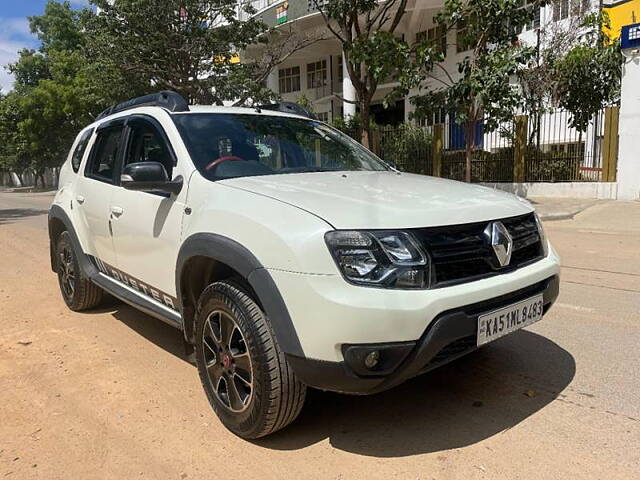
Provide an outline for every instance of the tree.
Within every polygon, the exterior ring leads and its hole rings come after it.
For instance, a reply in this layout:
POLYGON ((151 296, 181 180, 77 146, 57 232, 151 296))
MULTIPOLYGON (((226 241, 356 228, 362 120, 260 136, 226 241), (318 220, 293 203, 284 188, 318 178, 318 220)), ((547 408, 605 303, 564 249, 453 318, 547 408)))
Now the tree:
POLYGON ((310 37, 270 31, 264 23, 253 14, 256 10, 247 2, 240 3, 235 0, 117 0, 113 2, 106 0, 93 0, 101 11, 87 20, 87 28, 89 33, 88 54, 97 60, 97 65, 111 72, 120 72, 124 77, 124 85, 135 85, 139 93, 168 89, 176 91, 195 103, 222 105, 224 101, 233 101, 239 104, 249 101, 266 101, 275 96, 263 83, 270 71, 290 54, 315 40, 310 37), (258 43, 266 48, 256 60, 244 59, 240 62, 239 53, 258 43), (243 12, 241 20, 239 10, 243 12))
MULTIPOLYGON (((610 27, 607 12, 587 12, 578 4, 572 9, 570 17, 562 22, 553 22, 543 26, 538 32, 539 44, 538 60, 528 68, 519 71, 518 79, 524 98, 523 110, 538 119, 554 105, 570 112, 569 125, 584 133, 595 115, 605 106, 615 104, 619 99, 619 92, 624 58, 621 52, 619 40, 611 40, 606 34, 610 27)), ((531 131, 529 143, 538 132, 539 128, 535 126, 531 131)))
POLYGON ((593 118, 602 108, 619 100, 623 64, 624 58, 620 48, 620 40, 610 41, 604 32, 610 21, 605 11, 587 15, 582 22, 583 32, 578 38, 578 43, 569 50, 565 55, 557 57, 552 52, 548 52, 549 60, 553 74, 552 79, 552 88, 557 105, 571 113, 570 125, 583 133, 593 118))
POLYGON ((10 92, 5 96, 0 96, 0 170, 4 170, 10 173, 14 173, 18 176, 21 186, 24 182, 24 174, 31 166, 31 162, 25 147, 23 138, 16 129, 16 125, 20 122, 20 108, 18 104, 19 96, 14 92, 10 92))
POLYGON ((482 121, 486 131, 494 131, 502 123, 512 119, 515 112, 522 102, 521 92, 511 84, 511 79, 530 64, 535 57, 535 47, 523 45, 518 39, 518 35, 526 24, 533 20, 535 10, 546 4, 545 0, 530 0, 528 8, 522 8, 522 0, 445 0, 443 9, 435 18, 436 23, 447 32, 456 28, 458 49, 470 52, 457 65, 456 72, 449 72, 441 65, 442 54, 434 49, 428 40, 414 46, 416 62, 421 67, 418 77, 407 77, 398 91, 405 93, 417 85, 421 88, 421 93, 411 99, 416 107, 415 116, 424 117, 442 109, 455 115, 455 120, 464 128, 466 165, 465 180, 470 183, 472 153, 476 140, 476 125, 482 121))
POLYGON ((63 161, 78 131, 85 125, 91 122, 97 113, 106 106, 107 101, 92 81, 93 77, 86 72, 88 60, 84 53, 85 40, 82 19, 85 13, 73 10, 68 1, 61 3, 49 1, 42 16, 29 17, 31 29, 42 42, 38 50, 22 50, 17 61, 8 67, 15 77, 14 91, 1 101, 0 112, 3 124, 10 126, 0 133, 0 141, 4 146, 4 162, 14 170, 21 171, 27 168, 32 169, 44 188, 44 169, 58 167, 63 161))
POLYGON ((407 0, 388 0, 382 3, 375 0, 329 0, 321 3, 314 0, 315 5, 322 15, 328 29, 340 43, 342 47, 345 64, 356 93, 356 103, 359 108, 361 131, 361 143, 369 147, 370 132, 370 105, 380 83, 394 76, 401 78, 407 76, 412 70, 410 59, 410 47, 406 41, 394 35, 406 11, 407 0))

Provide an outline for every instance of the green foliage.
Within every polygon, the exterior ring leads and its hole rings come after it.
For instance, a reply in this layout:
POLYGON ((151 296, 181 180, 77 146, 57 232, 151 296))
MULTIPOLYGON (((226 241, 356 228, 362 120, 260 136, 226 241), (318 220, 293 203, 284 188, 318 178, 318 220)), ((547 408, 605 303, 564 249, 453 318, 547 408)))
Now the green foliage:
POLYGON ((72 10, 69 0, 60 3, 53 1, 49 1, 46 5, 43 15, 38 16, 29 17, 31 33, 35 34, 41 42, 41 46, 40 50, 46 54, 52 51, 72 51, 77 50, 83 46, 86 38, 82 30, 78 28, 81 18, 85 14, 81 11, 72 10))
POLYGON ((455 114, 456 121, 464 125, 466 149, 466 180, 471 181, 471 153, 475 140, 475 124, 485 118, 485 132, 495 130, 501 123, 511 119, 522 100, 521 93, 510 84, 510 78, 529 65, 535 56, 535 50, 518 42, 518 35, 526 24, 533 19, 534 10, 546 4, 546 0, 533 0, 530 8, 522 8, 522 0, 445 0, 442 11, 435 18, 437 24, 446 30, 456 29, 458 42, 473 49, 457 65, 456 72, 447 72, 441 65, 439 70, 434 70, 434 63, 441 60, 430 46, 428 40, 415 48, 417 64, 421 67, 417 75, 404 78, 397 92, 405 95, 412 87, 421 86, 422 92, 411 100, 416 107, 414 117, 422 118, 442 109, 455 114))
POLYGON ((19 52, 19 61, 8 66, 8 70, 13 74, 15 81, 14 89, 19 90, 28 89, 36 86, 41 79, 50 78, 48 61, 44 55, 33 50, 28 49, 24 49, 19 52))
POLYGON ((21 112, 19 104, 19 96, 15 92, 11 92, 5 96, 0 96, 0 170, 4 170, 14 172, 21 176, 30 166, 30 160, 24 147, 24 141, 15 127, 21 119, 21 112))
MULTIPOLYGON (((436 22, 449 30, 464 22, 464 28, 458 39, 474 49, 456 65, 458 77, 454 79, 454 72, 445 72, 437 77, 441 81, 434 81, 434 77, 443 72, 433 71, 433 53, 427 43, 417 50, 417 59, 423 66, 419 77, 410 79, 404 86, 405 90, 424 80, 428 81, 427 85, 422 84, 423 92, 411 100, 416 106, 416 118, 424 117, 442 108, 454 113, 458 123, 473 123, 485 117, 485 131, 493 131, 503 122, 510 119, 521 102, 520 93, 510 85, 510 78, 530 63, 535 56, 535 49, 521 44, 518 40, 518 34, 533 17, 533 9, 522 9, 520 0, 445 0, 443 11, 437 15, 436 22)), ((533 2, 537 8, 547 3, 543 1, 533 2)))
MULTIPOLYGON (((578 171, 578 167, 581 157, 563 152, 542 151, 534 146, 528 146, 525 152, 525 161, 527 165, 527 181, 534 181, 557 182, 582 180, 578 171)), ((473 182, 513 182, 514 150, 512 146, 491 152, 483 150, 477 150, 472 153, 471 176, 473 182)), ((459 151, 447 151, 443 153, 442 168, 442 176, 448 178, 459 180, 465 180, 465 152, 459 151)))
MULTIPOLYGON (((471 170, 471 181, 476 182, 513 182, 513 148, 505 148, 494 152, 490 152, 483 150, 474 151, 472 155, 471 170)), ((441 172, 443 177, 462 181, 465 180, 466 170, 466 159, 465 152, 461 151, 443 152, 441 172)))
MULTIPOLYGON (((340 43, 343 51, 345 64, 356 93, 356 100, 362 122, 358 127, 358 135, 365 146, 369 146, 371 131, 369 124, 371 102, 380 84, 394 77, 402 78, 415 76, 410 45, 403 38, 399 38, 394 33, 406 12, 407 0, 389 0, 382 2, 371 0, 330 0, 320 3, 314 0, 315 5, 321 13, 329 30, 340 43)), ((386 106, 396 97, 392 95, 384 101, 386 106)))
POLYGON ((5 168, 20 173, 31 169, 41 180, 46 167, 58 167, 63 161, 78 131, 93 119, 95 115, 109 103, 108 95, 102 95, 87 67, 88 61, 83 49, 85 34, 82 24, 84 13, 73 10, 68 2, 48 1, 43 15, 30 18, 30 28, 43 43, 38 51, 22 50, 16 63, 10 65, 9 69, 15 76, 14 90, 0 100, 0 164, 5 168))
POLYGON ((295 102, 305 108, 312 113, 315 113, 313 103, 306 95, 302 94, 296 98, 295 102))
POLYGON ((595 114, 605 106, 615 103, 618 99, 624 58, 621 51, 619 40, 611 43, 604 33, 604 27, 609 25, 607 13, 587 15, 582 25, 587 31, 582 37, 580 43, 567 52, 562 58, 552 58, 553 80, 553 87, 558 105, 571 113, 570 125, 581 131, 585 131, 595 114))
POLYGON ((404 124, 399 127, 391 128, 383 128, 380 130, 381 138, 379 155, 385 160, 396 166, 400 170, 412 173, 431 175, 433 171, 431 162, 426 161, 431 158, 432 136, 425 129, 413 124, 404 124))
MULTIPOLYGON (((251 99, 260 102, 268 101, 273 94, 255 79, 256 63, 238 62, 237 54, 251 44, 264 42, 267 28, 256 16, 244 22, 238 19, 238 2, 234 0, 119 0, 112 2, 105 0, 93 0, 102 9, 99 14, 87 17, 87 51, 99 66, 110 72, 121 72, 125 84, 134 86, 138 94, 170 88, 196 103, 211 104, 222 104, 224 100, 251 99)), ((252 7, 246 6, 245 10, 253 12, 252 7)))

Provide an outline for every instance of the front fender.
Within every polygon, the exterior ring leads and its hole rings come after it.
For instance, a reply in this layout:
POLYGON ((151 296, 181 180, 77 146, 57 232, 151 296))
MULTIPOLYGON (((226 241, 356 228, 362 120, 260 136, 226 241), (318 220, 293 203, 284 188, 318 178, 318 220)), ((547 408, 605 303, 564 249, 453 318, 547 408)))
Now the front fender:
POLYGON ((303 351, 287 307, 273 279, 269 273, 249 250, 234 240, 221 235, 210 233, 196 233, 187 238, 179 251, 176 268, 176 284, 177 296, 183 316, 185 336, 188 340, 193 334, 193 321, 189 321, 184 314, 182 284, 183 270, 188 260, 194 257, 206 257, 225 264, 240 274, 249 284, 257 296, 272 327, 281 350, 285 353, 294 355, 303 356, 303 351))

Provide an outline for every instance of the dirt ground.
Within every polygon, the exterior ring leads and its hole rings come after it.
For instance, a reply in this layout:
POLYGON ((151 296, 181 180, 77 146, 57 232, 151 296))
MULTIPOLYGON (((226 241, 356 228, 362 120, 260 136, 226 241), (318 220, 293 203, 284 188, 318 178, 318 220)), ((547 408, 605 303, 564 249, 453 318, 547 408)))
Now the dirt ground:
POLYGON ((0 477, 12 479, 103 479, 296 478, 509 479, 640 478, 640 203, 605 203, 596 205, 571 220, 547 223, 548 232, 564 259, 560 301, 541 323, 502 339, 461 360, 379 395, 356 397, 312 391, 299 419, 289 428, 263 440, 249 443, 227 432, 213 414, 202 391, 195 368, 184 360, 180 332, 115 300, 99 311, 72 313, 65 307, 49 264, 45 214, 51 196, 0 193, 0 477))

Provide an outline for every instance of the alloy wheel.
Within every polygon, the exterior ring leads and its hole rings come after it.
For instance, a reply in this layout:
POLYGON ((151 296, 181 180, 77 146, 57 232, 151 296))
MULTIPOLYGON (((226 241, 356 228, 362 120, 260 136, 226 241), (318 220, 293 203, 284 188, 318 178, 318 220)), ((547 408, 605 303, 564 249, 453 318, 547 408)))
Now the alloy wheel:
POLYGON ((240 413, 247 409, 251 400, 253 391, 253 378, 251 361, 244 337, 234 319, 227 313, 220 310, 215 310, 209 314, 204 325, 202 342, 207 374, 212 388, 219 401, 231 412, 240 413))
POLYGON ((73 254, 69 246, 65 245, 59 254, 59 266, 58 266, 60 278, 60 283, 64 294, 66 298, 73 298, 75 290, 75 269, 73 259, 73 254))

